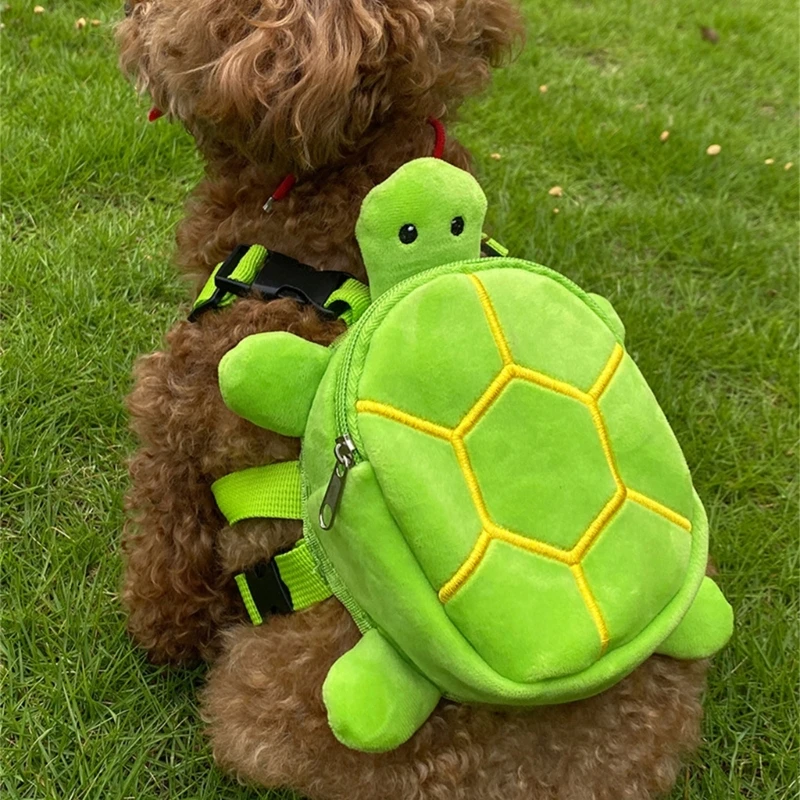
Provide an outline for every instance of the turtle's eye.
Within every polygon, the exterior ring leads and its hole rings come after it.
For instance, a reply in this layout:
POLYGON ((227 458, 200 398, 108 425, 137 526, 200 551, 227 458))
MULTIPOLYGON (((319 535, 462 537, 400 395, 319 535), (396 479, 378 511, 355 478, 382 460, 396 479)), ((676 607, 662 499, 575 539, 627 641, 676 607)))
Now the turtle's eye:
POLYGON ((457 216, 452 220, 450 224, 450 228, 452 235, 456 236, 460 236, 463 232, 465 227, 465 223, 462 216, 457 216))
POLYGON ((402 226, 399 231, 398 235, 400 240, 403 244, 411 244, 418 238, 418 232, 416 226, 410 223, 402 226))

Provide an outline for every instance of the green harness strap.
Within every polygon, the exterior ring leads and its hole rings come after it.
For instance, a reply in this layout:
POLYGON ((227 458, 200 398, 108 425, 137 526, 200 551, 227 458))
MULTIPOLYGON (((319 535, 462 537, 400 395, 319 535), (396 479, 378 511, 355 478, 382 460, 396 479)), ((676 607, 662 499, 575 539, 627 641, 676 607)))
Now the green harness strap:
POLYGON ((369 287, 352 277, 346 281, 328 297, 325 306, 333 311, 349 326, 355 323, 365 312, 371 301, 369 287))
MULTIPOLYGON (((332 592, 319 573, 304 540, 300 539, 293 549, 238 575, 235 579, 250 617, 254 624, 261 624, 267 613, 285 613, 306 608, 332 596, 332 592)), ((220 511, 231 526, 244 519, 261 518, 302 519, 302 495, 299 462, 286 462, 242 470, 217 480, 211 488, 220 511)), ((369 288, 354 278, 348 278, 325 298, 323 305, 349 326, 359 319, 370 304, 369 288)), ((238 247, 229 257, 237 262, 226 277, 241 284, 252 285, 270 254, 261 244, 238 247)), ((232 261, 227 260, 216 266, 193 305, 191 320, 207 309, 230 306, 237 298, 237 294, 227 291, 217 284, 218 273, 232 261)))
POLYGON ((311 606, 331 597, 333 593, 325 581, 320 577, 311 553, 305 539, 300 539, 292 549, 286 553, 277 555, 274 559, 278 568, 281 578, 290 590, 292 603, 294 610, 300 610, 311 606))
POLYGON ((484 232, 482 238, 482 245, 481 250, 483 256, 490 257, 508 257, 510 250, 484 232))
POLYGON ((211 489, 220 510, 231 526, 242 519, 262 518, 302 519, 301 483, 299 461, 291 461, 246 469, 226 475, 213 483, 211 489))
MULTIPOLYGON (((261 624, 266 613, 286 613, 307 608, 332 596, 332 592, 319 573, 303 538, 290 551, 276 556, 269 562, 257 564, 253 569, 237 575, 235 579, 252 622, 257 625, 261 624)), ((211 488, 219 508, 230 524, 250 518, 302 519, 302 495, 299 462, 293 461, 251 468, 230 474, 216 481, 211 488)))
POLYGON ((258 564, 251 570, 236 575, 235 579, 250 619, 255 626, 263 623, 265 614, 286 613, 305 609, 330 597, 334 594, 319 575, 305 540, 301 538, 290 551, 278 555, 270 562, 258 564))

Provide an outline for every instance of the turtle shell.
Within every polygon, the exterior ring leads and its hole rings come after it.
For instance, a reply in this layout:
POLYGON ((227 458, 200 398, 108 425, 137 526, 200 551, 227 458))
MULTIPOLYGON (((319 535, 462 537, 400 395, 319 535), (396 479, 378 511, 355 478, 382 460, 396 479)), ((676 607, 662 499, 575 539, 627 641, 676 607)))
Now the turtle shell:
POLYGON ((584 671, 612 651, 634 640, 667 606, 685 582, 690 563, 694 498, 690 475, 678 443, 648 385, 590 296, 543 272, 526 271, 501 265, 439 276, 400 299, 374 331, 357 385, 357 434, 390 511, 450 621, 492 670, 510 681, 528 684, 584 671))

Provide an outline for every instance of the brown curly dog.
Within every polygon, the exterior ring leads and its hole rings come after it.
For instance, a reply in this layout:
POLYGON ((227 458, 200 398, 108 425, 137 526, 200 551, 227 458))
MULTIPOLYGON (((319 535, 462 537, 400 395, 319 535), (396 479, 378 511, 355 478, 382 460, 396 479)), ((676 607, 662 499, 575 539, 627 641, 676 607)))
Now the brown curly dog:
MULTIPOLYGON (((267 786, 289 786, 319 800, 478 800, 617 800, 649 798, 672 787, 681 755, 697 744, 706 665, 654 657, 612 690, 587 701, 520 713, 500 713, 444 701, 411 741, 391 753, 372 755, 347 750, 330 734, 320 690, 329 667, 359 636, 345 609, 334 598, 302 613, 272 618, 258 628, 248 624, 231 576, 294 542, 302 533, 297 522, 250 520, 228 528, 215 507, 209 484, 231 471, 298 456, 298 442, 259 429, 226 410, 217 387, 217 366, 224 353, 250 333, 284 329, 326 345, 343 327, 288 299, 268 303, 253 297, 174 326, 162 351, 139 360, 129 406, 141 447, 131 462, 130 519, 124 538, 126 569, 123 594, 132 635, 156 662, 211 661, 212 667, 202 701, 217 761, 240 777, 267 786)), ((188 128, 205 160, 205 178, 196 189, 178 233, 179 265, 202 286, 213 267, 239 243, 260 243, 322 269, 347 270, 364 277, 353 231, 361 200, 371 188, 408 160, 432 153, 434 134, 426 120, 430 115, 449 123, 460 102, 486 85, 491 68, 506 59, 521 34, 520 16, 507 0, 138 0, 128 5, 118 32, 123 68, 161 109, 188 128), (291 193, 266 214, 261 207, 289 172, 299 179, 291 193)), ((450 138, 443 157, 462 168, 470 168, 465 149, 450 138)))

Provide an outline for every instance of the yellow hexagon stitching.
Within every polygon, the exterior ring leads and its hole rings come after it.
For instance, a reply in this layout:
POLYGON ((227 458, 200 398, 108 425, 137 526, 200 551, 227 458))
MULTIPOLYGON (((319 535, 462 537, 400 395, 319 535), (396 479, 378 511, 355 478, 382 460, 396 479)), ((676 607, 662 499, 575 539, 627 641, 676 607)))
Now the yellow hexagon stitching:
POLYGON ((568 566, 598 631, 603 652, 607 646, 609 635, 606 623, 585 576, 581 561, 598 537, 627 499, 649 509, 690 533, 692 526, 689 520, 655 500, 626 486, 618 471, 604 419, 598 403, 623 359, 624 349, 617 343, 592 387, 586 393, 572 385, 515 363, 502 327, 487 291, 478 277, 473 274, 468 276, 475 288, 503 364, 502 369, 456 427, 448 428, 380 402, 365 400, 357 401, 357 411, 381 416, 451 443, 483 527, 476 543, 468 556, 456 572, 438 591, 442 603, 447 603, 475 572, 492 541, 497 539, 568 566), (589 409, 617 489, 571 550, 565 550, 505 529, 491 519, 470 461, 464 438, 493 404, 508 384, 515 379, 520 379, 579 401, 589 409))

